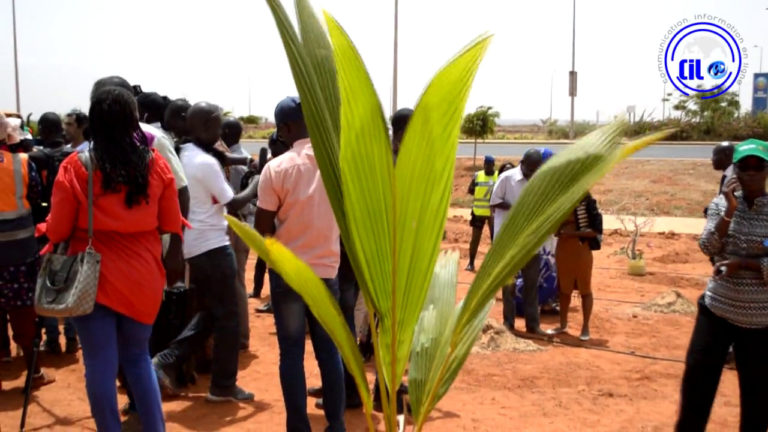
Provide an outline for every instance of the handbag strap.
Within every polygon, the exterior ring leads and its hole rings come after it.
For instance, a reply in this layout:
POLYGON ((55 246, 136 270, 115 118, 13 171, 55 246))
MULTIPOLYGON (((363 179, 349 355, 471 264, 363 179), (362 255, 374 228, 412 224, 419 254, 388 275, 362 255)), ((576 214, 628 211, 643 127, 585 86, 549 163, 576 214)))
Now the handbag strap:
POLYGON ((88 173, 88 247, 92 248, 93 232, 93 178, 92 155, 91 146, 89 145, 88 151, 78 155, 82 164, 84 165, 88 173))

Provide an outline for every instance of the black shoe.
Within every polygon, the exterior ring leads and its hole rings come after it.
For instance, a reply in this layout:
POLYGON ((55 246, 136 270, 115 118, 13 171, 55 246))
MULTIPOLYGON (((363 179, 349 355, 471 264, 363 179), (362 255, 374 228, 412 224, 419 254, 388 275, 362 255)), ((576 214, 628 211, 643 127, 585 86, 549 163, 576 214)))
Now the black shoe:
POLYGON ((252 292, 248 294, 248 298, 258 299, 261 298, 261 294, 260 293, 252 292))
MULTIPOLYGON (((375 400, 373 403, 373 410, 378 413, 383 413, 383 407, 380 400, 375 400)), ((403 399, 400 397, 398 397, 397 402, 397 415, 403 414, 403 399)), ((408 414, 411 415, 412 411, 411 405, 409 402, 407 405, 408 414)))
POLYGON ((515 329, 514 330, 514 325, 510 323, 506 322, 504 322, 503 325, 509 332, 514 333, 515 329))
MULTIPOLYGON (((408 385, 401 384, 397 392, 397 414, 403 414, 403 396, 408 394, 408 385)), ((376 389, 374 394, 373 401, 373 409, 375 412, 382 413, 383 411, 383 406, 381 402, 380 396, 378 393, 378 389, 376 389)), ((412 411, 410 402, 409 404, 408 402, 407 407, 408 414, 411 415, 412 411)))
POLYGON ((323 389, 320 385, 316 387, 310 387, 307 389, 307 393, 308 397, 311 397, 317 399, 321 399, 323 396, 323 389))
POLYGON ((156 358, 152 358, 152 363, 161 391, 170 396, 178 396, 180 393, 179 387, 176 378, 176 368, 172 365, 162 365, 160 361, 156 358))
MULTIPOLYGON (((359 397, 355 398, 347 398, 346 403, 346 409, 348 410, 353 409, 357 409, 362 408, 363 404, 359 397)), ((318 398, 315 402, 315 408, 322 410, 324 409, 324 404, 322 398, 318 398)))
POLYGON ((60 343, 57 341, 50 340, 46 340, 42 345, 40 350, 47 353, 52 354, 62 354, 62 349, 60 343))
POLYGON ((127 416, 125 417, 135 414, 139 413, 138 412, 135 406, 133 406, 131 402, 126 402, 120 409, 120 414, 123 416, 127 416))
POLYGON ((539 327, 540 328, 526 329, 526 333, 528 334, 540 336, 550 336, 548 333, 539 327))
POLYGON ((66 339, 65 352, 67 354, 73 354, 77 353, 79 347, 77 338, 68 338, 66 339))
POLYGON ((224 394, 220 394, 211 390, 206 397, 206 401, 211 402, 249 402, 254 400, 255 398, 254 394, 246 391, 238 386, 236 386, 231 392, 224 394))
POLYGON ((268 302, 255 309, 256 313, 258 313, 273 314, 274 312, 271 302, 268 302))
POLYGON ((471 263, 466 266, 465 270, 471 272, 475 272, 475 268, 474 264, 471 263))

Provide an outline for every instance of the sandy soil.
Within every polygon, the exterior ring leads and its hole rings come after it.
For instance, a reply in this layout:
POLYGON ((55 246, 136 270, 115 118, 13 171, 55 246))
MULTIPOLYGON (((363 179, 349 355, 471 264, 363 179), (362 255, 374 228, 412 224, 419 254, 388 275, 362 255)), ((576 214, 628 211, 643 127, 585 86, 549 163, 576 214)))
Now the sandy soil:
MULTIPOLYGON (((677 161, 655 160, 627 160, 619 165, 593 188, 592 192, 604 212, 610 214, 649 216, 702 217, 703 208, 710 202, 717 190, 721 174, 713 170, 709 161, 687 160, 677 161)), ((457 162, 453 187, 452 206, 471 207, 472 197, 465 193, 474 173, 472 158, 459 158, 457 162)), ((497 161, 497 167, 514 159, 502 158, 497 161)), ((482 159, 478 158, 478 164, 482 166, 482 159)))
MULTIPOLYGON (((479 352, 471 355, 453 387, 431 416, 427 431, 495 431, 512 429, 524 431, 671 431, 676 414, 683 361, 693 323, 694 315, 653 313, 641 306, 673 288, 693 303, 702 291, 711 266, 697 249, 695 236, 648 234, 640 240, 650 274, 641 278, 627 276, 625 258, 615 253, 627 240, 618 233, 607 234, 603 250, 596 254, 594 277, 595 301, 592 334, 594 339, 580 348, 576 337, 581 322, 579 300, 575 300, 571 315, 572 335, 563 335, 557 344, 535 341, 543 349, 535 352, 479 352), (657 359, 643 358, 633 354, 652 356, 657 359)), ((203 401, 209 378, 203 377, 187 397, 166 401, 164 405, 169 431, 252 431, 281 430, 285 421, 278 375, 278 353, 272 316, 251 314, 251 352, 241 355, 239 383, 256 394, 256 403, 212 406, 203 401)), ((78 356, 44 357, 42 364, 57 375, 57 383, 33 393, 28 420, 28 430, 94 430, 83 381, 83 369, 78 356)), ((0 394, 0 428, 11 431, 17 427, 21 410, 22 364, 18 358, 10 365, 2 365, 3 390, 0 394)), ((736 430, 739 416, 737 378, 733 370, 725 370, 711 420, 711 430, 736 430)), ((454 217, 447 224, 448 237, 443 247, 460 249, 463 269, 470 233, 467 221, 454 217)), ((305 360, 308 385, 321 383, 309 342, 305 360)), ((361 412, 347 412, 348 431, 364 431, 365 421, 361 412)), ((322 412, 314 408, 310 399, 308 411, 315 431, 325 426, 322 412)), ((459 295, 464 296, 474 275, 461 271, 459 295)), ((491 318, 501 322, 501 301, 492 309, 491 318)), ((543 316, 544 328, 556 326, 556 316, 543 316)), ((487 237, 481 247, 481 258, 488 247, 487 237)), ((380 417, 376 417, 378 427, 384 429, 380 417)), ((261 301, 251 300, 251 309, 261 301)), ((374 379, 369 366, 369 381, 374 379)))

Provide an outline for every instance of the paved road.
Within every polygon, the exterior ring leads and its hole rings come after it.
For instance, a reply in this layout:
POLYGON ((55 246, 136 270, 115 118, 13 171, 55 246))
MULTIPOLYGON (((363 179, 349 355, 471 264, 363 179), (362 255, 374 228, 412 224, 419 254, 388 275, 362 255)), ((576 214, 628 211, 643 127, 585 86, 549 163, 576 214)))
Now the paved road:
MULTIPOLYGON (((711 158, 712 144, 655 144, 635 154, 632 158, 643 159, 707 159, 711 158)), ((538 141, 538 142, 492 143, 478 144, 478 156, 489 154, 499 157, 520 157, 528 148, 546 146, 556 152, 569 144, 554 142, 550 143, 538 141)), ((260 148, 266 145, 266 140, 246 140, 243 145, 247 151, 253 154, 257 154, 260 148)), ((471 157, 473 153, 473 144, 465 142, 460 142, 457 153, 457 157, 471 157)))

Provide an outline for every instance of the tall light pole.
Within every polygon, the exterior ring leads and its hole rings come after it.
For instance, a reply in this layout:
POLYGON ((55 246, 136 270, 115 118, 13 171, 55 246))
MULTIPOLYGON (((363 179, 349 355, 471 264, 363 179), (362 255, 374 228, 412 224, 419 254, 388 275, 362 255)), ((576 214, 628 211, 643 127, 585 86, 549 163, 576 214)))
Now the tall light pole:
POLYGON ((554 72, 551 76, 550 89, 550 98, 549 117, 549 121, 551 122, 553 114, 553 90, 554 72))
POLYGON ((760 65, 759 72, 762 72, 763 68, 763 47, 758 45, 754 45, 754 48, 759 48, 760 50, 760 65))
POLYGON ((577 83, 577 75, 575 69, 575 27, 576 5, 576 0, 573 0, 573 19, 572 50, 572 68, 569 75, 569 94, 571 99, 570 122, 569 138, 574 140, 574 119, 575 99, 577 91, 576 87, 577 83))
POLYGON ((392 106, 391 115, 395 113, 397 109, 397 97, 398 89, 397 85, 398 71, 398 15, 399 11, 398 4, 398 0, 395 0, 394 5, 394 42, 393 65, 393 74, 392 97, 392 106))
POLYGON ((19 80, 18 63, 17 48, 16 25, 15 0, 12 0, 12 11, 13 33, 13 45, 14 59, 15 81, 16 111, 21 115, 20 101, 19 80))

